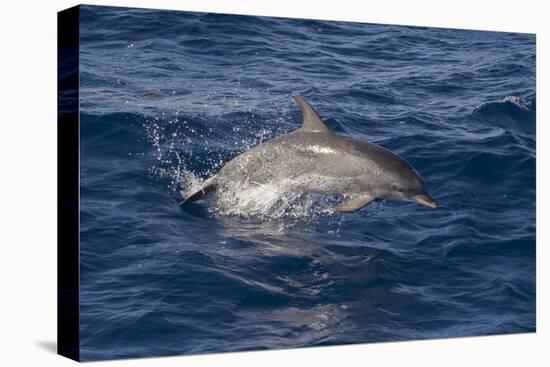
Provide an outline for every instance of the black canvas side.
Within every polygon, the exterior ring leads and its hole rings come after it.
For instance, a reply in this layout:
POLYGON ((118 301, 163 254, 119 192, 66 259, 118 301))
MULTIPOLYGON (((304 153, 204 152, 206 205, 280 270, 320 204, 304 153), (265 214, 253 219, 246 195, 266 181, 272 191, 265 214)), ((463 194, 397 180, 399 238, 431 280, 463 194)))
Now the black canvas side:
POLYGON ((58 232, 57 255, 58 266, 57 271, 58 286, 57 305, 57 348, 59 354, 78 361, 80 357, 79 328, 79 32, 79 6, 58 12, 58 119, 57 134, 58 142, 57 149, 58 209, 57 228, 58 232))

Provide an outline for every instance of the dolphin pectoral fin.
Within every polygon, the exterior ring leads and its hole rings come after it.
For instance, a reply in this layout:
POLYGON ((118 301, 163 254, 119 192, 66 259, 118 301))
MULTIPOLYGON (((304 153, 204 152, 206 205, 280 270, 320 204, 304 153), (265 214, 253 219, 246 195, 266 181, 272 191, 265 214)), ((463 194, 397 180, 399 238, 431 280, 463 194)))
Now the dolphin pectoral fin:
POLYGON ((357 211, 376 199, 374 196, 366 194, 362 195, 353 195, 348 198, 344 201, 333 208, 334 212, 350 212, 357 211))
MULTIPOLYGON (((184 200, 180 202, 180 205, 184 205, 202 199, 205 195, 211 191, 212 191, 217 187, 217 183, 213 178, 206 180, 203 186, 198 190, 188 195, 184 196, 184 200)), ((183 197, 183 192, 182 195, 183 197)))
POLYGON ((294 100, 299 107, 303 115, 303 125, 301 129, 305 131, 320 132, 328 132, 329 130, 318 114, 312 106, 301 96, 292 96, 294 100))

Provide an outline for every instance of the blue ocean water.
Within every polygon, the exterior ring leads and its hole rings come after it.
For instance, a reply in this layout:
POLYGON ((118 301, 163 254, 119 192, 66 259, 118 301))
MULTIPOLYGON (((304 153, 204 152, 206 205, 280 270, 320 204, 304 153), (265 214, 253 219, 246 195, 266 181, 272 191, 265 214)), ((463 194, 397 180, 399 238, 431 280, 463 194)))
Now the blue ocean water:
POLYGON ((83 6, 81 10, 80 89, 81 123, 81 320, 81 356, 83 360, 250 350, 528 332, 535 331, 535 35, 289 19, 83 6), (315 107, 333 131, 382 145, 407 159, 418 171, 441 206, 435 210, 404 202, 377 202, 353 214, 328 213, 326 199, 306 195, 290 200, 280 193, 266 193, 228 205, 214 198, 182 208, 180 191, 186 192, 217 171, 227 161, 256 144, 299 127, 302 119, 290 96, 303 94, 315 107))

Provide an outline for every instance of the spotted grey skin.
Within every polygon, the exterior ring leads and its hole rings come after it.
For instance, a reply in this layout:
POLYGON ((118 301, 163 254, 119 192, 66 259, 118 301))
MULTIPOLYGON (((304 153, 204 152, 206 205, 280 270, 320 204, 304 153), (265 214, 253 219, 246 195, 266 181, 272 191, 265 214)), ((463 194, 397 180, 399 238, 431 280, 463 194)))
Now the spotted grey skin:
POLYGON ((403 200, 413 201, 432 208, 437 207, 437 203, 428 195, 424 182, 417 172, 404 160, 390 151, 372 143, 336 134, 328 129, 312 106, 299 95, 294 97, 304 116, 304 122, 301 128, 261 144, 243 153, 224 165, 218 174, 206 180, 201 189, 185 198, 184 203, 196 201, 212 190, 223 190, 234 185, 262 185, 269 184, 282 185, 292 191, 318 193, 343 196, 344 200, 333 209, 336 211, 349 212, 358 210, 377 199, 403 200))

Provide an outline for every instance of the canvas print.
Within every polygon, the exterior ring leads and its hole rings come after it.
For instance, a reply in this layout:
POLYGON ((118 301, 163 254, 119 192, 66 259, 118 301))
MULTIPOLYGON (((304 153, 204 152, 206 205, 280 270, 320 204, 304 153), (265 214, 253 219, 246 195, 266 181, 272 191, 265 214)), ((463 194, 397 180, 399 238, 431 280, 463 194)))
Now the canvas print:
POLYGON ((96 6, 80 6, 59 13, 59 353, 81 361, 274 349, 535 332, 535 217, 536 35, 483 31, 96 6))

